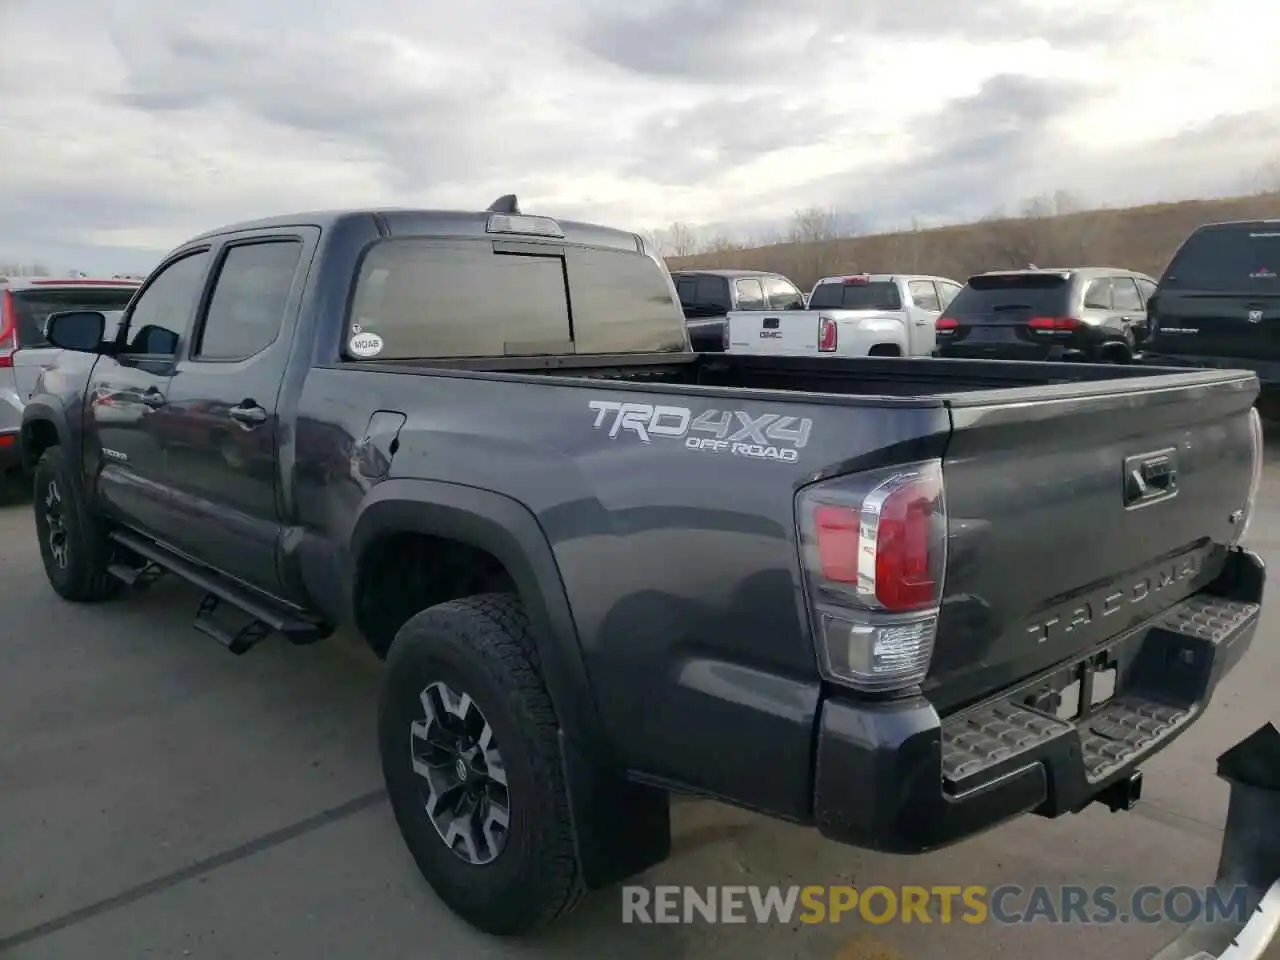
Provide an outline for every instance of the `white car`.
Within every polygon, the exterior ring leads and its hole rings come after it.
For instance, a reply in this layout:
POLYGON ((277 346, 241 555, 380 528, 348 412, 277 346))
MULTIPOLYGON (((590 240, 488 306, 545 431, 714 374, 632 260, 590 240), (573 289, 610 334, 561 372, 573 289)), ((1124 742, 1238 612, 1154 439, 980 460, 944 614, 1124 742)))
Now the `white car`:
POLYGON ((859 275, 822 278, 814 287, 803 310, 771 312, 731 312, 727 319, 727 352, 740 354, 861 357, 870 356, 931 356, 936 346, 936 319, 959 292, 963 285, 947 278, 919 275, 859 275))

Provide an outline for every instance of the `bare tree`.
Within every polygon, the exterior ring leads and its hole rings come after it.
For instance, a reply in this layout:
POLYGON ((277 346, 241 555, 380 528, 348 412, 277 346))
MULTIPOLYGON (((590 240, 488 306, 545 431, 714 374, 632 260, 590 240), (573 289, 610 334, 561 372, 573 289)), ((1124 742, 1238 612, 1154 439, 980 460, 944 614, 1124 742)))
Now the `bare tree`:
POLYGON ((673 223, 662 232, 664 245, 668 256, 679 257, 691 256, 697 252, 697 236, 692 227, 684 223, 678 221, 673 223))
POLYGON ((840 235, 838 216, 832 208, 810 207, 795 212, 789 226, 787 237, 788 241, 794 243, 817 243, 837 239, 840 235))
POLYGON ((723 254, 743 250, 745 245, 721 233, 716 233, 702 245, 701 252, 713 254, 723 254))
POLYGON ((0 263, 0 276, 17 277, 46 277, 50 275, 50 269, 42 263, 29 263, 15 262, 13 263, 0 263))
POLYGON ((1249 179, 1249 184, 1247 188, 1253 195, 1262 195, 1280 191, 1280 159, 1262 165, 1249 179))

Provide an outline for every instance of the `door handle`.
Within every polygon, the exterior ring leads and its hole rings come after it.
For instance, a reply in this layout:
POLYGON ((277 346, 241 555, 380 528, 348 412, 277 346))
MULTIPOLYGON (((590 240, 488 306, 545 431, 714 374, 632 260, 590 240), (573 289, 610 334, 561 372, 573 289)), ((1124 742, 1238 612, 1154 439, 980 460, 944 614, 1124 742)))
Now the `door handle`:
POLYGON ((140 397, 142 403, 147 406, 153 409, 159 408, 165 405, 166 401, 165 395, 161 391, 156 388, 152 387, 143 392, 140 397))
POLYGON ((266 410, 251 401, 247 401, 238 406, 231 408, 229 414, 234 420, 247 425, 257 425, 266 421, 268 416, 266 410))

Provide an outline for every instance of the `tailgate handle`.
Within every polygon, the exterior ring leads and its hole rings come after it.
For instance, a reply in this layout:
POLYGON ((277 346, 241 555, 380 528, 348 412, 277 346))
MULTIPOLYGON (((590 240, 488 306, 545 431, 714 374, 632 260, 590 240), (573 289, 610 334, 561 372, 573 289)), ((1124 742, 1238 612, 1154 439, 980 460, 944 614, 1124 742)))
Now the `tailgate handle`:
POLYGON ((763 329, 778 329, 780 325, 780 321, 779 318, 773 317, 763 319, 763 329))
POLYGON ((1124 462, 1124 501, 1126 506, 1142 506, 1172 497, 1178 492, 1176 450, 1170 448, 1165 450, 1131 456, 1124 462))

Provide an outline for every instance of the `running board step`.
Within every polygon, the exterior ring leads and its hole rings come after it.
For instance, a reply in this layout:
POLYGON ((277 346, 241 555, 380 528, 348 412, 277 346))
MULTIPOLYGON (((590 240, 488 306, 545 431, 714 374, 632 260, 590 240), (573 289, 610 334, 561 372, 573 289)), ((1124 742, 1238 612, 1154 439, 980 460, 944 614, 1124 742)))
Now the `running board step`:
POLYGON ((212 593, 206 593, 201 602, 192 626, 200 632, 210 637, 236 655, 242 655, 268 637, 274 631, 270 625, 258 619, 251 619, 248 623, 233 631, 223 628, 215 619, 214 615, 220 604, 220 598, 212 593))
POLYGON ((333 628, 296 610, 274 601, 228 578, 129 531, 112 531, 111 539, 141 557, 148 565, 163 568, 205 591, 193 625, 196 629, 217 641, 235 654, 242 654, 275 631, 290 642, 301 645, 315 642, 330 635, 333 628), (250 618, 248 625, 230 631, 213 620, 213 612, 224 604, 250 618))
POLYGON ((143 566, 134 566, 123 563, 115 563, 109 564, 107 570, 110 574, 123 582, 128 586, 143 589, 149 586, 165 573, 163 568, 153 562, 144 562, 143 566))

